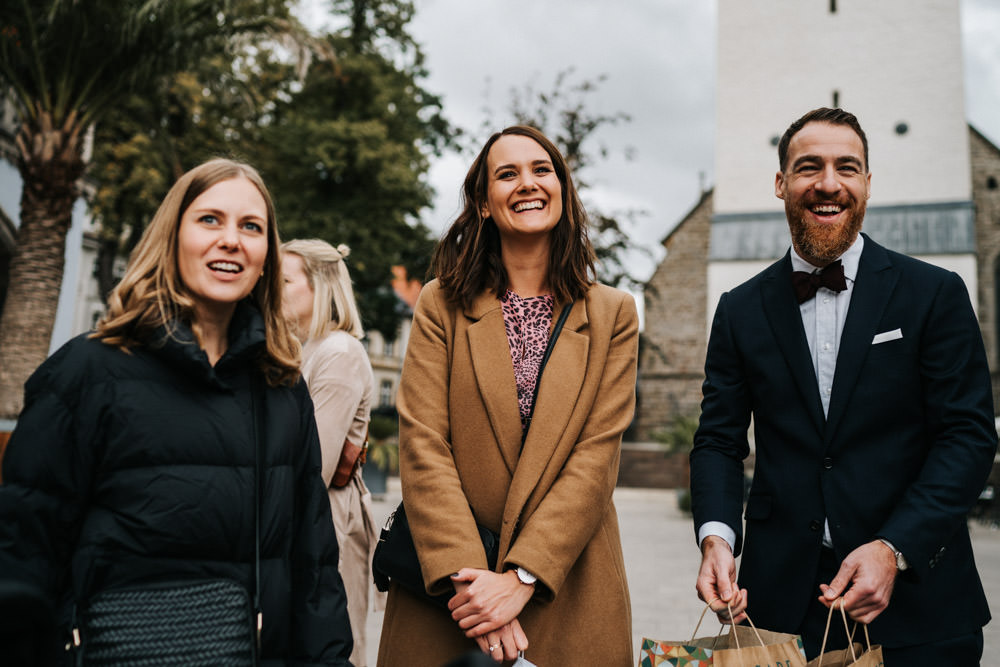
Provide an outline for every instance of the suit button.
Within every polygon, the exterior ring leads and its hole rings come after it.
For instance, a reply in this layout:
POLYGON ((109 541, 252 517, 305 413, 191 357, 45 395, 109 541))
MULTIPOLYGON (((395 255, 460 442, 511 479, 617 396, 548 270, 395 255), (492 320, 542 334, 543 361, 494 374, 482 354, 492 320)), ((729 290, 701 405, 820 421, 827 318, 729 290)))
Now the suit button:
POLYGON ((823 459, 823 467, 827 470, 832 469, 833 465, 833 461, 831 457, 827 457, 823 459))
POLYGON ((821 527, 821 522, 817 520, 811 520, 809 526, 810 530, 814 531, 818 531, 821 527))

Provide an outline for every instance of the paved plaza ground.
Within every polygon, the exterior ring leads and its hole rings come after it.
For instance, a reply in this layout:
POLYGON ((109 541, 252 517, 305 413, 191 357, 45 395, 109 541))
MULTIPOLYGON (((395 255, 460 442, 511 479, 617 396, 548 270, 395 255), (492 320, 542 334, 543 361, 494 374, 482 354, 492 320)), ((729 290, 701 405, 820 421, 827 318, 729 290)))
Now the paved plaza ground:
MULTIPOLYGON (((680 639, 691 635, 703 607, 693 588, 700 559, 696 546, 690 517, 678 509, 676 490, 618 488, 614 493, 621 526, 623 545, 632 603, 633 623, 633 641, 637 657, 642 636, 666 639, 680 639)), ((970 524, 978 565, 994 615, 1000 614, 1000 531, 974 523, 970 524)), ((988 656, 1000 656, 1000 621, 995 619, 985 630, 984 666, 999 665, 988 656)), ((380 525, 400 500, 398 479, 390 479, 388 494, 375 502, 375 516, 380 525)), ((368 650, 369 665, 375 665, 382 612, 372 612, 368 624, 369 643, 368 650)), ((706 626, 699 631, 699 635, 711 634, 719 627, 710 617, 706 617, 706 626)))

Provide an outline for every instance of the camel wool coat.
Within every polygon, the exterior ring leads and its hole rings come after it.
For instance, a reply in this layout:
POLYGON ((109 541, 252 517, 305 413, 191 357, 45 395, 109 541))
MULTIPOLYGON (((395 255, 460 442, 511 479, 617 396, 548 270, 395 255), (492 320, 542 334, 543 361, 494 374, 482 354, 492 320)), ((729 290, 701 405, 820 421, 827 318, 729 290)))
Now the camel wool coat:
MULTIPOLYGON (((518 617, 530 644, 524 656, 539 667, 569 664, 633 666, 630 602, 616 512, 612 498, 618 472, 622 434, 634 416, 638 321, 633 297, 619 290, 597 284, 575 302, 542 376, 532 422, 523 448, 515 380, 500 302, 494 294, 483 293, 468 311, 448 303, 436 280, 422 290, 415 311, 397 402, 400 418, 400 469, 403 497, 428 592, 437 594, 454 591, 449 576, 464 567, 487 568, 486 558, 474 524, 479 523, 500 534, 499 572, 521 566, 538 577, 535 595, 518 617)), ((436 666, 479 648, 447 613, 392 584, 384 619, 377 664, 436 666)))

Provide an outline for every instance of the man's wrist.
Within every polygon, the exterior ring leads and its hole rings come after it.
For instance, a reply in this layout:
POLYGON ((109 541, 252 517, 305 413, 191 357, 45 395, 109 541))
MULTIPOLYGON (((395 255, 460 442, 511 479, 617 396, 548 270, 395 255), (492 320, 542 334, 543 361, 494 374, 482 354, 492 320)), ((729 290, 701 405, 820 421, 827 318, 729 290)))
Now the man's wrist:
POLYGON ((707 521, 698 527, 697 534, 699 548, 701 548, 706 537, 714 535, 720 537, 726 541, 731 551, 735 554, 735 547, 737 535, 734 529, 726 523, 718 521, 707 521))
POLYGON ((701 541, 701 550, 703 555, 710 549, 716 547, 724 547, 727 551, 732 552, 732 548, 727 540, 720 536, 716 535, 708 535, 701 541))
POLYGON ((903 555, 889 540, 882 538, 878 538, 878 541, 882 543, 889 548, 892 553, 896 566, 897 571, 901 572, 907 570, 909 566, 907 560, 903 555))

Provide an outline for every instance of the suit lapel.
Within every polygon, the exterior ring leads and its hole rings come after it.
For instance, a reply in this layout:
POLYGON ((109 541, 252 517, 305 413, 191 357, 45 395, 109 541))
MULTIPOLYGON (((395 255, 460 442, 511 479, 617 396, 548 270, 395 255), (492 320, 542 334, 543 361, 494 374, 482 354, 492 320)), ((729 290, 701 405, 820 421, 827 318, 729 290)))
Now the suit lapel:
POLYGON ((508 470, 513 475, 516 468, 521 446, 521 427, 516 387, 509 345, 504 324, 501 303, 494 295, 487 293, 480 296, 466 315, 477 321, 468 327, 468 339, 474 373, 495 437, 508 470))
POLYGON ((898 278, 898 272, 894 270, 885 250, 866 235, 857 275, 852 291, 850 305, 840 341, 825 435, 826 443, 830 442, 837 425, 843 414, 871 346, 878 325, 898 278))
POLYGON ((801 315, 790 280, 791 268, 790 254, 786 254, 782 260, 771 266, 761 283, 763 310, 789 370, 807 407, 808 412, 818 431, 822 432, 825 421, 813 363, 803 327, 801 315))

